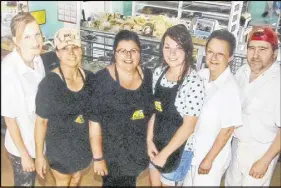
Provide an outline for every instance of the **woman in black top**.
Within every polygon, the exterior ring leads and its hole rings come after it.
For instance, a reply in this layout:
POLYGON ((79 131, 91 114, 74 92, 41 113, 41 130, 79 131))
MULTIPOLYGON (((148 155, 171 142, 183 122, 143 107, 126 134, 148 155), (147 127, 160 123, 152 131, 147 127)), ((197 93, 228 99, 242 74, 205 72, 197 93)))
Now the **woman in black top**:
POLYGON ((82 56, 80 36, 77 30, 67 28, 63 28, 56 33, 54 41, 57 55, 60 60, 60 65, 48 74, 42 81, 39 86, 36 98, 36 112, 37 116, 35 128, 36 157, 36 171, 43 179, 46 172, 46 161, 44 155, 44 139, 46 142, 46 157, 56 181, 56 186, 78 186, 82 171, 92 162, 92 157, 89 138, 88 119, 85 115, 87 110, 87 104, 90 98, 93 86, 94 74, 88 71, 79 68, 82 56))
POLYGON ((114 185, 120 185, 135 186, 137 176, 147 167, 149 160, 146 151, 146 136, 147 124, 152 112, 152 73, 147 69, 141 69, 140 64, 141 48, 139 39, 136 33, 127 30, 123 30, 116 35, 113 47, 114 53, 113 64, 104 69, 97 72, 96 77, 97 81, 96 91, 93 96, 92 111, 89 116, 90 120, 90 138, 94 160, 94 171, 103 177, 103 186, 114 185))

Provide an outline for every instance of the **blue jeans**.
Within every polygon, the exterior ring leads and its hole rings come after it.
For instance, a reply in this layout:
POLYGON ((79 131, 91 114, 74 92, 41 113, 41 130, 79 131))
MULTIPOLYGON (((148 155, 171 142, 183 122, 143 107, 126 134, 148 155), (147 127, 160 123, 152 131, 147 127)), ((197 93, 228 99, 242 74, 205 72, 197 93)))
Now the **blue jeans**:
POLYGON ((162 173, 161 176, 161 182, 164 184, 170 185, 171 183, 168 182, 176 182, 174 183, 180 182, 184 180, 187 173, 191 166, 192 156, 193 158, 193 153, 192 151, 188 151, 184 150, 182 155, 181 158, 179 166, 173 171, 169 173, 162 173), (167 180, 169 181, 166 181, 167 180))

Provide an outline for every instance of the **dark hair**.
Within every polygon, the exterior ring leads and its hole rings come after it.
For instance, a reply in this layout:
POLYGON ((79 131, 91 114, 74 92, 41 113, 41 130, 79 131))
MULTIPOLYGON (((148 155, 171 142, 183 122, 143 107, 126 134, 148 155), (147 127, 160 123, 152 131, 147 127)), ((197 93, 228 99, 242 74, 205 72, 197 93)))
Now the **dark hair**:
POLYGON ((112 62, 115 62, 115 59, 116 49, 119 43, 120 42, 125 40, 126 41, 130 41, 128 40, 134 41, 137 45, 140 51, 141 54, 141 47, 140 40, 137 33, 136 33, 132 31, 126 30, 122 30, 120 31, 116 34, 115 39, 113 45, 113 53, 112 62))
POLYGON ((184 78, 184 74, 185 76, 187 72, 189 67, 195 69, 194 60, 193 55, 192 57, 193 51, 193 47, 192 38, 190 34, 185 25, 181 24, 178 24, 167 29, 163 36, 162 37, 160 47, 160 62, 162 62, 163 68, 165 64, 167 64, 163 56, 163 50, 165 39, 168 36, 172 39, 177 42, 177 44, 181 46, 183 49, 185 53, 185 61, 183 70, 181 76, 181 82, 184 78))
POLYGON ((219 29, 221 30, 216 30, 212 32, 207 41, 205 48, 207 48, 210 41, 215 38, 215 39, 222 40, 226 41, 228 43, 229 49, 229 53, 230 57, 232 56, 236 47, 236 39, 234 35, 232 33, 225 29, 219 29))

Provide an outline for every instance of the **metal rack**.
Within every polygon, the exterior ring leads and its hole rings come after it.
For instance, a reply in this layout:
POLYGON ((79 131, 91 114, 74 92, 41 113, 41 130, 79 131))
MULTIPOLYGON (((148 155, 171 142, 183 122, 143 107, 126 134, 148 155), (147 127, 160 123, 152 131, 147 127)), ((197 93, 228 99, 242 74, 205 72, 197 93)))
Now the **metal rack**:
MULTIPOLYGON (((112 48, 114 40, 116 33, 97 30, 92 28, 82 27, 80 29, 82 42, 83 56, 83 67, 94 72, 95 72, 107 66, 112 62, 113 52, 112 48)), ((153 70, 160 64, 159 56, 160 46, 160 39, 149 37, 139 36, 141 43, 141 65, 145 67, 149 68, 153 70)), ((196 59, 196 65, 197 69, 202 69, 202 61, 204 54, 204 47, 200 45, 194 45, 197 52, 196 59)))
MULTIPOLYGON (((145 7, 146 9, 150 8, 159 14, 159 12, 162 13, 166 11, 168 15, 171 15, 171 17, 175 17, 179 19, 187 21, 189 23, 191 23, 193 17, 199 17, 209 19, 213 19, 217 20, 221 28, 226 28, 236 36, 238 35, 239 25, 241 15, 243 6, 243 1, 163 1, 159 2, 155 1, 132 1, 132 14, 133 16, 141 14, 146 14, 141 11, 145 7)), ((146 13, 149 14, 153 14, 153 11, 150 13, 146 13)))
MULTIPOLYGON (((94 72, 95 72, 107 66, 112 62, 111 60, 113 56, 113 48, 112 48, 114 40, 116 33, 109 32, 97 30, 92 28, 80 27, 82 43, 83 53, 83 67, 94 72), (90 40, 85 38, 92 38, 90 40)), ((142 52, 141 61, 142 66, 153 69, 159 64, 159 57, 158 53, 160 45, 158 40, 154 38, 151 38, 140 36, 142 52)))

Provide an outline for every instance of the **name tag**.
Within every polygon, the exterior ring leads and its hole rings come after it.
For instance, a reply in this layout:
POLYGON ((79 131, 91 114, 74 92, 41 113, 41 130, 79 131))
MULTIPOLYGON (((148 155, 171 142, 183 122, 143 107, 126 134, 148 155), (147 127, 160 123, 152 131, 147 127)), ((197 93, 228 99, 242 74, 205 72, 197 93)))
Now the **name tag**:
POLYGON ((79 115, 75 120, 76 123, 83 124, 84 122, 84 120, 83 115, 79 115))
POLYGON ((136 110, 133 114, 131 119, 134 120, 143 119, 145 117, 143 111, 144 110, 136 110))
POLYGON ((162 105, 160 101, 156 101, 154 102, 155 108, 156 110, 160 112, 164 111, 162 109, 162 105))

